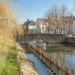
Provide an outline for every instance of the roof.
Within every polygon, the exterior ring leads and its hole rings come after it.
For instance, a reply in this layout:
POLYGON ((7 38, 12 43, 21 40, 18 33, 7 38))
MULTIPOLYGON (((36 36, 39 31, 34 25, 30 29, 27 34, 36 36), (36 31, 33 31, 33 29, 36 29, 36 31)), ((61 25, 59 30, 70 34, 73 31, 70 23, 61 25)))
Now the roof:
POLYGON ((31 20, 26 20, 28 21, 24 22, 23 26, 35 25, 37 24, 35 22, 31 20))

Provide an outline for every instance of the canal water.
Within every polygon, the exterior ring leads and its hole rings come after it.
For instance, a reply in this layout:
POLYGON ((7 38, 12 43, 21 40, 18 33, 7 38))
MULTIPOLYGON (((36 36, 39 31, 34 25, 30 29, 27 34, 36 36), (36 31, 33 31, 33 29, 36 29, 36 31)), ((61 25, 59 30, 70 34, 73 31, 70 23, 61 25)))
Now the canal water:
POLYGON ((52 56, 64 62, 64 63, 67 64, 71 69, 75 70, 75 48, 74 47, 70 47, 70 46, 64 46, 60 44, 60 45, 57 46, 54 46, 52 47, 52 45, 50 45, 50 50, 49 49, 47 53, 51 56, 52 56), (61 45, 61 46, 60 46, 61 45))
POLYGON ((58 59, 62 61, 70 67, 70 68, 75 70, 75 54, 67 53, 61 52, 63 53, 59 52, 51 52, 50 55, 53 56, 58 59))
POLYGON ((31 63, 32 61, 36 69, 40 75, 52 75, 52 74, 44 63, 33 53, 29 53, 27 54, 29 61, 30 59, 31 63))

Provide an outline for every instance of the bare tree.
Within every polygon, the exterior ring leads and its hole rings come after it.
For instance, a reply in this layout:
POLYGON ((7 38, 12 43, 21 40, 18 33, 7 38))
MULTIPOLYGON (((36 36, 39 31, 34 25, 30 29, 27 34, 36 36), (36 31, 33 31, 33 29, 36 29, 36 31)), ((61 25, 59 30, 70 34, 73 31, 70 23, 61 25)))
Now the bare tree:
POLYGON ((70 10, 65 6, 61 6, 63 7, 57 8, 55 7, 48 11, 47 17, 47 21, 48 25, 47 28, 48 26, 49 32, 53 33, 52 32, 54 33, 54 31, 57 33, 59 33, 59 30, 60 28, 65 31, 63 32, 65 33, 69 32, 70 26, 71 25, 73 21, 70 10))

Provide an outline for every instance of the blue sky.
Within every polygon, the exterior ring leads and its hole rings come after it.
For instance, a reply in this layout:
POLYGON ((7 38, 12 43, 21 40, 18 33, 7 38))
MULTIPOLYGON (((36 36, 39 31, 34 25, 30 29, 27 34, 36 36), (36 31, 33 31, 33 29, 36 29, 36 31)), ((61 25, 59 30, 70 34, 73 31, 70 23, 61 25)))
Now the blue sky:
POLYGON ((75 0, 14 0, 14 2, 12 2, 13 7, 14 11, 14 15, 17 16, 17 21, 20 23, 22 23, 28 19, 35 20, 38 18, 44 17, 47 11, 54 6, 58 6, 59 7, 63 5, 67 6, 68 8, 72 10, 73 14, 74 12, 74 10, 75 0))

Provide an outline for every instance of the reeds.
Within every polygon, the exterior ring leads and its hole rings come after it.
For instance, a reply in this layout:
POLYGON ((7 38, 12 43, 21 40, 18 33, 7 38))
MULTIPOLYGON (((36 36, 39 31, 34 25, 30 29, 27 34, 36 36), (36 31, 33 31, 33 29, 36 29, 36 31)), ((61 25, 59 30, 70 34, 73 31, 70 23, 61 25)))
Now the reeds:
POLYGON ((15 40, 14 33, 15 35, 14 30, 15 26, 15 22, 13 22, 13 19, 11 11, 9 4, 8 4, 5 2, 4 4, 4 0, 3 1, 3 2, 0 2, 0 54, 6 53, 7 51, 10 46, 14 46, 15 40))

